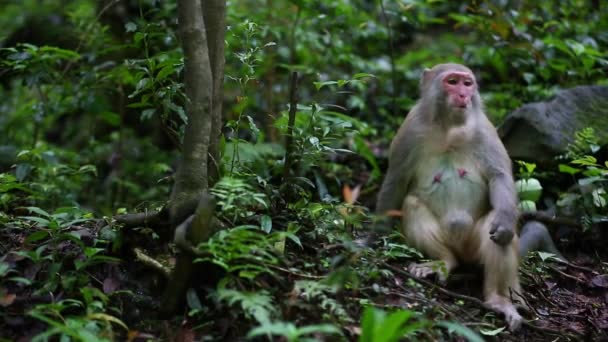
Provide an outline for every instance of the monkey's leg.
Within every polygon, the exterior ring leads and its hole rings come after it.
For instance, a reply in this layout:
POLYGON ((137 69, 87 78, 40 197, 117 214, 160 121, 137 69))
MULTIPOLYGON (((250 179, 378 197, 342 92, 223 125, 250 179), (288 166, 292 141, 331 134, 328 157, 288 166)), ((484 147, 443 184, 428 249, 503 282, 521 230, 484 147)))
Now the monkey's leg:
POLYGON ((515 293, 521 293, 518 276, 518 241, 516 235, 512 242, 504 246, 500 246, 490 239, 490 233, 493 211, 490 214, 479 220, 476 231, 480 234, 479 253, 480 262, 484 269, 484 289, 485 305, 489 308, 500 313, 504 314, 510 330, 513 331, 518 329, 522 322, 522 318, 511 300, 511 293, 516 297, 520 297, 515 293))
POLYGON ((402 230, 408 243, 421 251, 430 258, 437 259, 438 261, 416 264, 412 264, 407 268, 415 277, 426 277, 433 274, 437 275, 439 281, 445 282, 447 278, 452 270, 457 266, 457 259, 447 246, 444 236, 445 232, 442 232, 438 221, 435 216, 424 203, 415 196, 410 195, 405 198, 403 205, 403 221, 402 230))

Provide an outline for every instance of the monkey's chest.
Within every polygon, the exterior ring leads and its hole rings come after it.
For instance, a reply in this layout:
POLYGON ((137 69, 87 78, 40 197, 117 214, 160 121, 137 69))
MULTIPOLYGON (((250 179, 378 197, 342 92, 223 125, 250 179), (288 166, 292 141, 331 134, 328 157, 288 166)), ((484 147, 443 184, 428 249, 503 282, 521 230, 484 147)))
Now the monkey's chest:
POLYGON ((455 212, 465 212, 474 220, 480 217, 487 210, 488 196, 488 187, 475 161, 463 156, 453 155, 444 155, 423 161, 424 166, 420 168, 416 175, 414 183, 414 191, 418 197, 424 200, 429 208, 441 219, 455 212))

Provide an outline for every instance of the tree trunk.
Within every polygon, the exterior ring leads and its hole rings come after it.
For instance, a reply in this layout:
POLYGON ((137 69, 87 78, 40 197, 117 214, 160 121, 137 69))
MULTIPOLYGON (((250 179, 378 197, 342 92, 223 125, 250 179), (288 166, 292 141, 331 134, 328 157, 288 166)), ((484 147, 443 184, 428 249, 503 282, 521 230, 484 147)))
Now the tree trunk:
POLYGON ((205 23, 208 40, 208 47, 213 81, 212 98, 213 109, 211 122, 212 122, 210 138, 208 172, 209 184, 213 185, 217 181, 219 174, 219 143, 222 125, 223 86, 225 57, 224 53, 225 49, 225 33, 226 29, 225 18, 226 5, 225 0, 207 0, 203 2, 203 15, 205 23))
POLYGON ((185 65, 184 72, 185 91, 187 96, 186 109, 188 115, 182 151, 182 160, 175 176, 175 182, 170 200, 171 219, 174 226, 184 220, 184 216, 192 214, 202 192, 208 188, 208 157, 212 120, 212 93, 213 85, 207 38, 200 0, 179 0, 178 5, 178 17, 185 65), (191 203, 190 208, 183 208, 187 203, 191 203), (182 214, 185 209, 187 213, 182 214))
MULTIPOLYGON (((175 182, 169 202, 170 221, 174 228, 183 224, 179 229, 186 229, 185 237, 190 245, 195 246, 209 237, 213 229, 213 202, 206 194, 210 182, 216 181, 218 176, 219 154, 218 148, 222 122, 221 112, 224 59, 225 19, 225 0, 178 0, 178 17, 180 28, 180 35, 184 56, 184 80, 187 99, 186 110, 188 117, 182 151, 182 160, 175 176, 175 182), (194 219, 189 219, 197 208, 194 219)), ((163 298, 162 311, 166 314, 172 314, 182 302, 194 269, 193 256, 181 253, 178 257, 163 298)))

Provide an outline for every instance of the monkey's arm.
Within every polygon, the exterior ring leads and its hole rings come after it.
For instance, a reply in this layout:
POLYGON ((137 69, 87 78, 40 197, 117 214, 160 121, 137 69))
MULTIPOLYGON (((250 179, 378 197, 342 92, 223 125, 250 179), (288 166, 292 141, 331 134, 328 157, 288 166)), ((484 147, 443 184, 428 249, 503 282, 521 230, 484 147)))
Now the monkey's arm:
POLYGON ((409 127, 412 127, 411 122, 414 118, 414 109, 412 111, 400 128, 391 144, 389 156, 389 166, 381 188, 378 194, 376 205, 376 213, 381 215, 386 213, 391 210, 402 210, 403 201, 407 193, 408 184, 412 177, 414 161, 416 141, 416 133, 409 127))
POLYGON ((490 126, 483 134, 482 139, 486 140, 482 145, 484 148, 480 153, 480 158, 485 169, 485 173, 488 179, 489 193, 489 198, 490 204, 495 213, 490 232, 490 238, 498 244, 503 246, 509 244, 515 234, 515 229, 519 215, 517 207, 517 196, 511 168, 511 162, 506 150, 499 139, 493 126, 490 126))
POLYGON ((386 213, 391 210, 400 210, 405 196, 406 189, 403 187, 401 174, 398 167, 392 167, 390 165, 378 195, 376 205, 376 213, 381 215, 386 213))
POLYGON ((514 217, 518 217, 518 213, 516 199, 516 193, 514 185, 514 181, 511 175, 504 172, 493 174, 489 181, 489 191, 490 203, 493 209, 497 211, 503 211, 512 213, 514 217))

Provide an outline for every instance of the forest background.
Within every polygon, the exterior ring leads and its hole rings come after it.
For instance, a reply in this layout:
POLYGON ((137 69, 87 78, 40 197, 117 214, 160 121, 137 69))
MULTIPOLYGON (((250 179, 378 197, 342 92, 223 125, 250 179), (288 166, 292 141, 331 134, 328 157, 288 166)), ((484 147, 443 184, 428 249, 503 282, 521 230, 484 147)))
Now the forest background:
POLYGON ((447 61, 464 63, 475 72, 488 115, 496 125, 527 102, 546 101, 561 90, 583 85, 608 86, 608 11, 600 1, 476 1, 255 0, 226 1, 222 122, 209 189, 216 205, 198 220, 213 222, 215 233, 196 247, 192 280, 174 280, 180 249, 172 243, 175 224, 153 213, 165 210, 182 156, 188 149, 184 137, 190 117, 187 107, 183 44, 176 1, 132 0, 25 0, 0 3, 0 307, 0 339, 45 340, 59 335, 63 340, 229 340, 278 336, 287 341, 337 339, 390 342, 405 337, 424 340, 485 339, 530 340, 600 338, 608 328, 606 257, 607 228, 605 127, 588 127, 572 134, 568 149, 552 162, 514 161, 516 177, 532 187, 519 190, 534 194, 525 209, 554 210, 563 221, 549 221, 550 232, 569 262, 560 262, 544 252, 533 255, 522 264, 522 284, 535 310, 525 316, 531 321, 515 335, 505 330, 502 318, 479 305, 477 282, 466 274, 445 286, 411 279, 401 268, 422 255, 404 244, 397 232, 385 234, 368 246, 374 201, 387 165, 388 144, 419 95, 419 79, 423 69, 447 61), (184 282, 174 310, 164 311, 168 286, 184 282))

